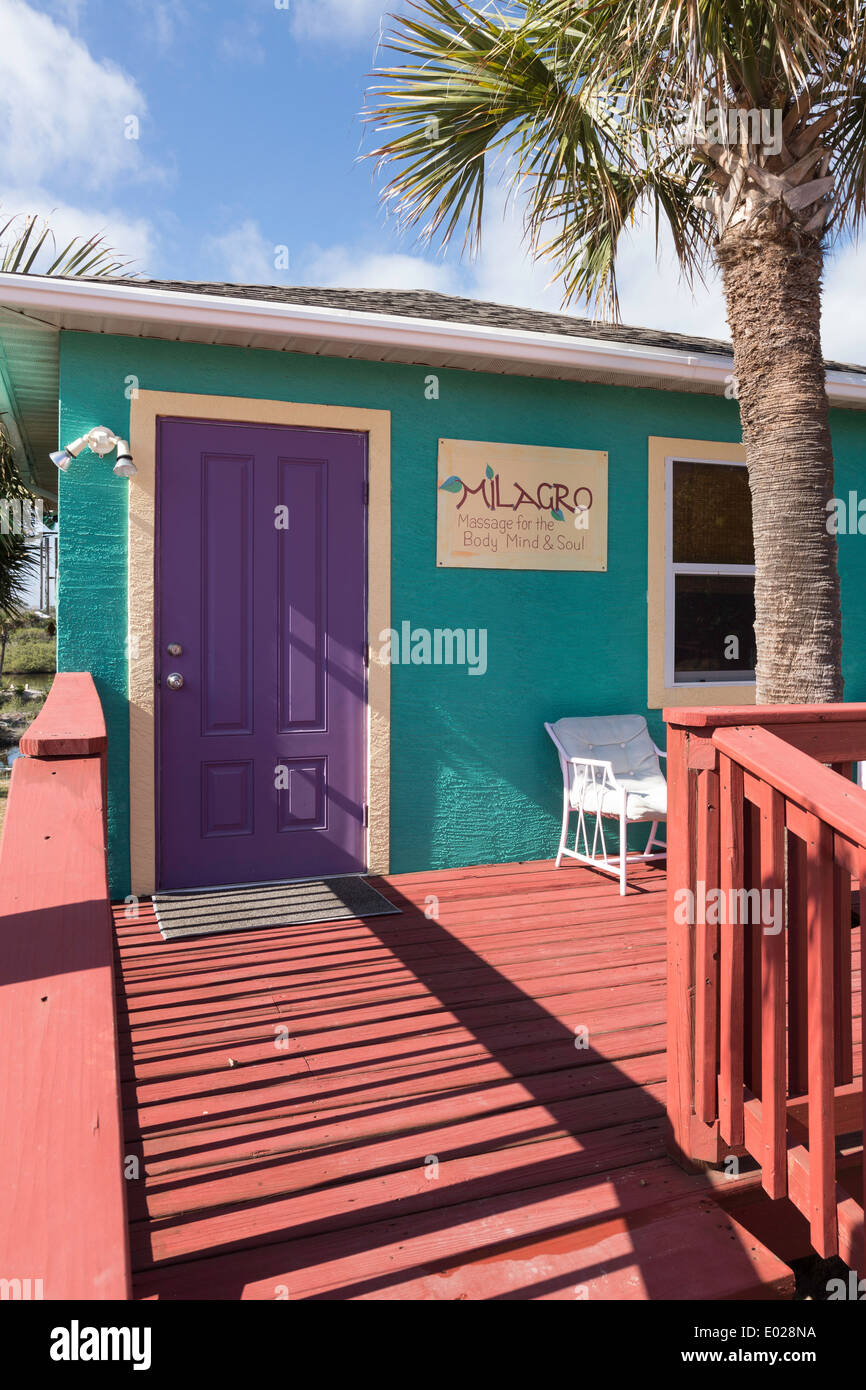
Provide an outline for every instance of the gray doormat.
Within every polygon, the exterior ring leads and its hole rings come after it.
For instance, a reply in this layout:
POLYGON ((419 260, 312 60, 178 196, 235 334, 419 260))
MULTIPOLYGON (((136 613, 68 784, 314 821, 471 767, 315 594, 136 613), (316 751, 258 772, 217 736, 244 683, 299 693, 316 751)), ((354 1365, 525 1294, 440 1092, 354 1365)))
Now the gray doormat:
POLYGON ((400 913, 401 909, 395 906, 360 876, 344 876, 335 878, 298 882, 257 884, 224 889, 158 893, 152 901, 163 938, 169 940, 201 935, 299 925, 400 913))

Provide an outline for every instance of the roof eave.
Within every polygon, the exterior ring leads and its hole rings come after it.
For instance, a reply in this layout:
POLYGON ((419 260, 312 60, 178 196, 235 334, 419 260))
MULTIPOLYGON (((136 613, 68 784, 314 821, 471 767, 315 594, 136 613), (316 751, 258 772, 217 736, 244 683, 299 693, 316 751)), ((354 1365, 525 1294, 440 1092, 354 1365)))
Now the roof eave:
MULTIPOLYGON (((425 353, 496 359, 513 363, 636 377, 688 382, 722 393, 733 371, 733 356, 615 342, 606 340, 314 306, 154 289, 131 282, 97 283, 0 273, 0 302, 27 314, 66 313, 103 320, 107 314, 129 320, 130 332, 139 337, 142 323, 152 328, 191 327, 215 330, 229 328, 267 337, 351 343, 425 353)), ((828 396, 833 404, 866 407, 866 375, 831 369, 826 376, 828 396)))

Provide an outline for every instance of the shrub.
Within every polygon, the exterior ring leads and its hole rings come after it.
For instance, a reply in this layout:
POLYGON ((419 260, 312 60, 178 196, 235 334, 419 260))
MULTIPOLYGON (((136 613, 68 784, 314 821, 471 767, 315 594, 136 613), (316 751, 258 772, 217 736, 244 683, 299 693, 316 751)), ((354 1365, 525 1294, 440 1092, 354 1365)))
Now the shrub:
POLYGON ((30 628, 15 632, 8 643, 4 665, 4 673, 24 674, 50 672, 56 670, 56 638, 36 629, 30 628))

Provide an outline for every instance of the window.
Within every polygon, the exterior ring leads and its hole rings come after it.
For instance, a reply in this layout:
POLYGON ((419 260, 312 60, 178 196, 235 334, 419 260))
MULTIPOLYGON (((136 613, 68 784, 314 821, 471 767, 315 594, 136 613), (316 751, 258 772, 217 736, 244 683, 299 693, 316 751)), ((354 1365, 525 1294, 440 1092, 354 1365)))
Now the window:
POLYGON ((743 445, 696 439, 650 437, 648 464, 648 568, 647 613, 648 706, 750 705, 755 700, 754 573, 750 496, 743 445))
POLYGON ((666 461, 666 571, 665 684, 669 687, 753 682, 755 665, 754 610, 754 559, 750 496, 746 466, 739 462, 668 457, 666 461))

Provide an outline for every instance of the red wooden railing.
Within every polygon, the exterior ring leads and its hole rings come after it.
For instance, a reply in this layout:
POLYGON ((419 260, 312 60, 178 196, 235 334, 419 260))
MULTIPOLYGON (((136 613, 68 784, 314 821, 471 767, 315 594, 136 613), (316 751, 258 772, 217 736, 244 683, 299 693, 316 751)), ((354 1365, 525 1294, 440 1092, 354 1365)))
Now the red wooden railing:
POLYGON ((113 941, 106 872, 105 788, 106 730, 97 692, 89 674, 57 675, 42 711, 20 742, 25 756, 15 761, 0 850, 0 1275, 3 1298, 122 1299, 130 1297, 130 1284, 113 972, 113 941))
POLYGON ((851 781, 852 761, 866 760, 866 704, 668 711, 668 1091, 669 1147, 682 1162, 719 1163, 727 1153, 748 1154, 760 1164, 763 1187, 772 1199, 788 1198, 809 1221, 812 1247, 824 1257, 837 1253, 864 1273, 862 1184, 849 1191, 837 1182, 837 1135, 852 1135, 861 1143, 864 1130, 861 1011, 855 1033, 852 946, 852 883, 866 882, 866 793, 851 781))

